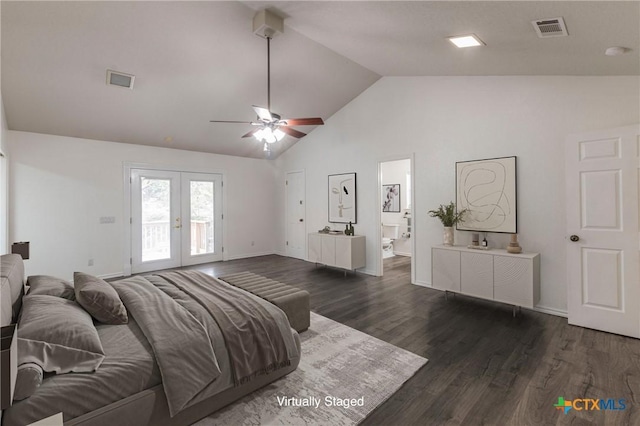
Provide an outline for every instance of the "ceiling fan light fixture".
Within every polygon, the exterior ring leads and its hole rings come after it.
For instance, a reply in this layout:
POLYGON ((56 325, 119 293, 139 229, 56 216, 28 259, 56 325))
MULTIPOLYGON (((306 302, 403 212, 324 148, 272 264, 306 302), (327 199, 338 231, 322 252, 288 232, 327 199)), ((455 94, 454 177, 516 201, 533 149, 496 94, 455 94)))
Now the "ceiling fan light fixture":
POLYGON ((279 141, 283 139, 285 135, 285 133, 281 130, 278 128, 276 128, 273 132, 273 134, 275 137, 277 141, 279 141))
POLYGON ((271 59, 270 48, 271 40, 274 35, 283 31, 283 18, 277 16, 267 10, 263 10, 256 15, 254 21, 254 32, 261 37, 265 38, 267 42, 267 103, 266 108, 253 105, 253 108, 257 115, 257 120, 249 122, 245 121, 227 120, 210 120, 211 123, 231 123, 248 124, 259 127, 244 134, 241 138, 246 138, 255 137, 257 141, 264 143, 264 149, 267 154, 271 153, 269 145, 277 142, 281 140, 287 135, 298 139, 307 135, 289 126, 309 125, 312 126, 323 125, 324 121, 318 117, 297 118, 291 119, 284 119, 278 114, 271 112, 271 59))
POLYGON ((271 127, 266 127, 261 129, 254 133, 254 136, 258 141, 263 142, 270 144, 274 143, 281 140, 286 134, 280 130, 276 128, 274 131, 271 127))

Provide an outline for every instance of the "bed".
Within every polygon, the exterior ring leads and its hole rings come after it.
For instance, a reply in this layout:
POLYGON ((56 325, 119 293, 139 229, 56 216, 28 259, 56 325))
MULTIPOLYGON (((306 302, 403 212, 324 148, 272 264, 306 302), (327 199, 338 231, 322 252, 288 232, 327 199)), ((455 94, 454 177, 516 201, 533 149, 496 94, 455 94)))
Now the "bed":
MULTIPOLYGON (((94 353, 88 363, 100 363, 92 372, 65 372, 66 365, 56 366, 61 374, 45 373, 37 390, 27 398, 13 403, 2 415, 2 426, 25 425, 62 411, 65 425, 188 425, 295 370, 300 360, 300 342, 297 332, 291 329, 285 314, 277 307, 251 294, 196 271, 173 271, 144 276, 136 276, 110 283, 125 307, 129 319, 123 324, 106 324, 94 320, 89 328, 94 327, 102 351, 98 357, 94 353)), ((5 254, 2 258, 2 325, 14 320, 21 311, 18 327, 19 343, 31 342, 32 336, 21 338, 20 331, 29 332, 29 318, 40 316, 51 308, 71 309, 80 316, 79 302, 51 296, 27 293, 24 297, 22 258, 5 254)), ((22 345, 18 357, 25 357, 22 345)))

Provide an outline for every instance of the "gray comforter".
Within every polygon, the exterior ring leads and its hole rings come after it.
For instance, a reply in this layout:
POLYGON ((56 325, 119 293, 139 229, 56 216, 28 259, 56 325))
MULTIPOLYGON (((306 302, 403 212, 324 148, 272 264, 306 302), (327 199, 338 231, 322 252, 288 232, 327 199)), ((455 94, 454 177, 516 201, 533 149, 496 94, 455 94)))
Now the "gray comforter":
POLYGON ((233 382, 237 385, 250 381, 255 375, 264 374, 289 365, 291 359, 299 355, 286 315, 276 307, 252 295, 197 271, 166 272, 146 277, 134 277, 113 283, 129 312, 136 320, 152 348, 162 376, 162 380, 171 415, 220 391, 215 383, 221 372, 214 349, 214 340, 223 335, 229 357, 233 382))
MULTIPOLYGON (((33 396, 17 403, 3 412, 2 426, 25 425, 63 410, 65 422, 161 384, 164 388, 172 414, 236 386, 240 378, 247 376, 250 382, 254 374, 237 373, 233 359, 239 359, 237 354, 231 355, 222 330, 210 313, 212 300, 206 293, 221 287, 225 293, 231 286, 214 278, 200 274, 195 276, 202 288, 198 290, 181 289, 161 276, 155 275, 132 277, 112 283, 124 301, 130 315, 130 323, 123 325, 95 324, 107 357, 96 373, 73 373, 48 376, 33 396), (206 294, 202 298, 196 292, 206 294)), ((257 303, 262 314, 272 317, 284 340, 288 359, 299 360, 299 354, 286 316, 279 308, 261 299, 236 289, 239 294, 237 301, 249 297, 257 303)), ((278 361, 265 361, 263 369, 256 367, 255 375, 277 367, 278 361)), ((260 350, 249 346, 246 351, 249 358, 260 350)), ((259 326, 260 322, 252 315, 247 321, 259 326)), ((242 320, 234 319, 240 330, 245 330, 242 320)), ((236 297, 232 295, 230 303, 236 303, 236 297)), ((242 335, 242 341, 249 337, 242 335)))

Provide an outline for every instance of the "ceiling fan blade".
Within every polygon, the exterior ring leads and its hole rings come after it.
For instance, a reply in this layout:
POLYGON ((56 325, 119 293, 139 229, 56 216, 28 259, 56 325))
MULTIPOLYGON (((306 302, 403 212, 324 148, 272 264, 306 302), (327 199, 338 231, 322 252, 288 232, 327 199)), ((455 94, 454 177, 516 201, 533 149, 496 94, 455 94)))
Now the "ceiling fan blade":
POLYGON ((253 105, 255 106, 252 106, 254 110, 257 114, 260 119, 269 122, 273 121, 273 118, 270 111, 268 109, 253 105))
POLYGON ((289 126, 312 125, 324 125, 322 118, 294 118, 292 119, 286 119, 280 120, 285 123, 279 123, 279 125, 285 126, 289 126))
POLYGON ((253 136, 255 133, 263 129, 261 127, 250 131, 242 136, 241 138, 245 138, 253 136))
POLYGON ((279 127, 280 130, 289 135, 296 138, 301 138, 305 136, 306 136, 306 134, 297 130, 293 129, 289 127, 281 126, 283 127, 279 127))

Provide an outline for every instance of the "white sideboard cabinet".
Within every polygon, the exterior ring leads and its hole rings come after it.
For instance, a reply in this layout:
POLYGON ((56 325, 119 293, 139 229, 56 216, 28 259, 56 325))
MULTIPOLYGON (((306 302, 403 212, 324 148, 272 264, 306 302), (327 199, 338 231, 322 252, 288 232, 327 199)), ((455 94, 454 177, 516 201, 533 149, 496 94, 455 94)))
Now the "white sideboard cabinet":
POLYGON ((366 240, 365 236, 349 236, 341 234, 332 234, 312 233, 308 235, 308 261, 335 267, 342 268, 346 270, 354 270, 365 267, 366 263, 366 240))
POLYGON ((432 248, 432 284, 434 288, 501 302, 517 306, 532 308, 539 302, 540 272, 539 253, 526 253, 512 254, 502 249, 479 250, 453 246, 437 246, 432 248))

